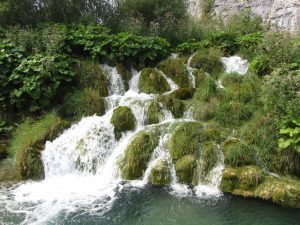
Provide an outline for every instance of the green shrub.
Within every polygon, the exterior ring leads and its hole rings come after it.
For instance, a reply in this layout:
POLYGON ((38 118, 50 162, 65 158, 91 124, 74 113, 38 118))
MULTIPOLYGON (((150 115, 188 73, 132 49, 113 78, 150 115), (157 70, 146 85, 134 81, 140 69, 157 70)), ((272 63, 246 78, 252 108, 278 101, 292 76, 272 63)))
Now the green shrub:
POLYGON ((12 83, 12 87, 10 93, 11 102, 19 109, 28 109, 34 112, 48 107, 61 91, 67 85, 74 79, 74 74, 72 70, 72 61, 68 56, 55 54, 49 55, 37 54, 24 59, 21 63, 14 71, 10 77, 8 82, 12 83))
POLYGON ((210 46, 219 48, 225 55, 232 55, 239 51, 239 47, 237 37, 234 33, 226 31, 221 31, 214 35, 213 35, 209 41, 210 42, 210 46))
POLYGON ((98 63, 91 61, 80 61, 77 66, 76 71, 78 85, 81 89, 82 88, 92 89, 98 92, 101 97, 106 97, 109 95, 108 90, 108 79, 107 74, 101 67, 98 63))
POLYGON ((90 89, 85 89, 82 91, 78 90, 66 97, 65 102, 63 106, 62 112, 64 116, 69 117, 76 117, 74 118, 79 119, 85 116, 91 116, 95 114, 99 116, 101 116, 105 114, 105 107, 106 103, 104 99, 100 97, 98 92, 94 90, 90 89))
POLYGON ((191 61, 191 66, 198 69, 202 69, 204 71, 214 75, 219 73, 222 72, 223 68, 223 66, 220 60, 221 56, 221 54, 218 50, 211 48, 209 49, 202 49, 196 52, 194 56, 191 61))
POLYGON ((139 90, 142 92, 149 94, 161 94, 166 92, 170 90, 170 87, 168 83, 164 77, 155 69, 150 68, 146 68, 142 70, 139 80, 139 90))
POLYGON ((130 108, 125 106, 119 106, 118 108, 114 109, 113 114, 111 120, 111 122, 114 126, 114 130, 116 139, 120 139, 122 135, 121 132, 126 131, 134 130, 135 128, 135 118, 130 108))
POLYGON ((162 62, 158 65, 158 69, 160 70, 169 77, 180 87, 189 87, 189 84, 188 71, 184 64, 182 63, 180 59, 174 58, 168 58, 168 59, 162 62))
POLYGON ((57 137, 59 133, 63 131, 69 124, 56 115, 52 113, 47 114, 36 121, 31 120, 27 120, 23 123, 17 128, 9 146, 8 151, 10 155, 15 157, 16 161, 18 174, 19 178, 24 179, 34 178, 35 179, 43 178, 44 175, 43 166, 41 159, 41 151, 43 151, 45 142, 49 140, 52 140, 57 137))
POLYGON ((142 177, 143 173, 146 169, 149 161, 154 150, 158 143, 158 140, 155 134, 146 131, 142 131, 136 135, 127 147, 125 151, 124 158, 120 160, 118 164, 124 179, 131 180, 138 179, 142 177))

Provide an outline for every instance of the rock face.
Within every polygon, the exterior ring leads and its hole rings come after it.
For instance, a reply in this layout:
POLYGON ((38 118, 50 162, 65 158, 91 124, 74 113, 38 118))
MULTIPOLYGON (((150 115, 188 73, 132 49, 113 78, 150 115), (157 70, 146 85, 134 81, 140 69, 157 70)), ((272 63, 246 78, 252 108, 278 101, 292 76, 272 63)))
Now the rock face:
MULTIPOLYGON (((242 10, 246 9, 250 9, 255 14, 262 17, 264 23, 271 25, 272 29, 277 29, 285 31, 294 32, 300 30, 300 0, 263 0, 265 1, 257 0, 214 0, 213 13, 222 16, 226 20, 231 16, 236 14, 242 10)), ((189 0, 188 6, 190 14, 196 17, 200 17, 202 13, 201 0, 189 0)))

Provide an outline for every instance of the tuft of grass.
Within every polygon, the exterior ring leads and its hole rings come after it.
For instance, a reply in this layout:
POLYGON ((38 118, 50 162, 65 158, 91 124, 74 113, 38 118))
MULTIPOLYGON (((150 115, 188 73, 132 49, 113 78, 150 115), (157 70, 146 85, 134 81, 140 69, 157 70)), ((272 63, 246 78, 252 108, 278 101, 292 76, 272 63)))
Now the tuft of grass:
POLYGON ((106 71, 104 71, 101 67, 99 63, 92 61, 80 61, 77 66, 77 82, 79 87, 83 89, 92 89, 97 91, 101 97, 106 97, 109 95, 108 88, 108 80, 106 71))
POLYGON ((50 113, 45 115, 39 119, 35 121, 31 119, 26 120, 25 122, 19 125, 14 134, 9 146, 8 151, 11 156, 15 157, 17 168, 19 178, 24 179, 33 178, 37 179, 43 177, 43 165, 41 159, 41 151, 43 151, 45 142, 48 140, 52 140, 70 124, 53 113, 50 113))
POLYGON ((179 182, 186 184, 191 184, 192 182, 193 177, 194 169, 196 165, 196 160, 194 155, 185 155, 176 161, 175 166, 176 175, 177 175, 179 182))
POLYGON ((105 115, 105 111, 106 101, 99 95, 98 91, 90 89, 85 89, 83 90, 78 90, 66 97, 65 102, 62 108, 61 113, 66 117, 76 117, 74 118, 79 119, 85 116, 91 116, 95 114, 99 116, 105 115))
POLYGON ((184 87, 188 88, 190 86, 189 84, 188 71, 186 67, 182 62, 182 60, 174 58, 169 58, 162 62, 158 65, 158 69, 160 70, 169 77, 180 87, 184 87))
POLYGON ((149 179, 149 183, 155 186, 160 186, 158 187, 170 185, 169 184, 171 183, 171 174, 168 165, 167 161, 163 160, 159 160, 153 168, 150 173, 149 179))
POLYGON ((156 100, 152 100, 148 108, 147 115, 148 120, 148 124, 155 124, 159 123, 161 115, 161 108, 159 102, 156 100))

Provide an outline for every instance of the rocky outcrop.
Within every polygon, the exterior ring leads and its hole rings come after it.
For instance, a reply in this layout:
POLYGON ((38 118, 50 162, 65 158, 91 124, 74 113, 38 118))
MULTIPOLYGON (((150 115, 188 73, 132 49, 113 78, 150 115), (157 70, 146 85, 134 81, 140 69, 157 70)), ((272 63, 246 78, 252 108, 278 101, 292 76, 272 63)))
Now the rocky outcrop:
MULTIPOLYGON (((272 29, 276 29, 293 32, 300 30, 300 0, 263 0, 265 1, 257 0, 215 0, 212 9, 212 14, 219 15, 226 20, 231 16, 236 14, 241 11, 246 9, 250 9, 254 13, 262 18, 263 22, 267 24, 270 24, 272 29)), ((200 17, 202 13, 202 7, 201 0, 189 0, 188 7, 191 15, 198 17, 200 17)))

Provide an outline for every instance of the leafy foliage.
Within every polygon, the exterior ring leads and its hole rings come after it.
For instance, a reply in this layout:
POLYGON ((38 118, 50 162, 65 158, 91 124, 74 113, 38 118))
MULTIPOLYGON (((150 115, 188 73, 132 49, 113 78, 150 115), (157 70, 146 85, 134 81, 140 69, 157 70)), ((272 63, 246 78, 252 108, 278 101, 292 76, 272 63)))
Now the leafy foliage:
POLYGON ((289 123, 287 123, 284 127, 280 129, 281 138, 279 140, 279 147, 283 149, 292 148, 298 152, 299 154, 300 152, 300 120, 294 120, 289 123))

